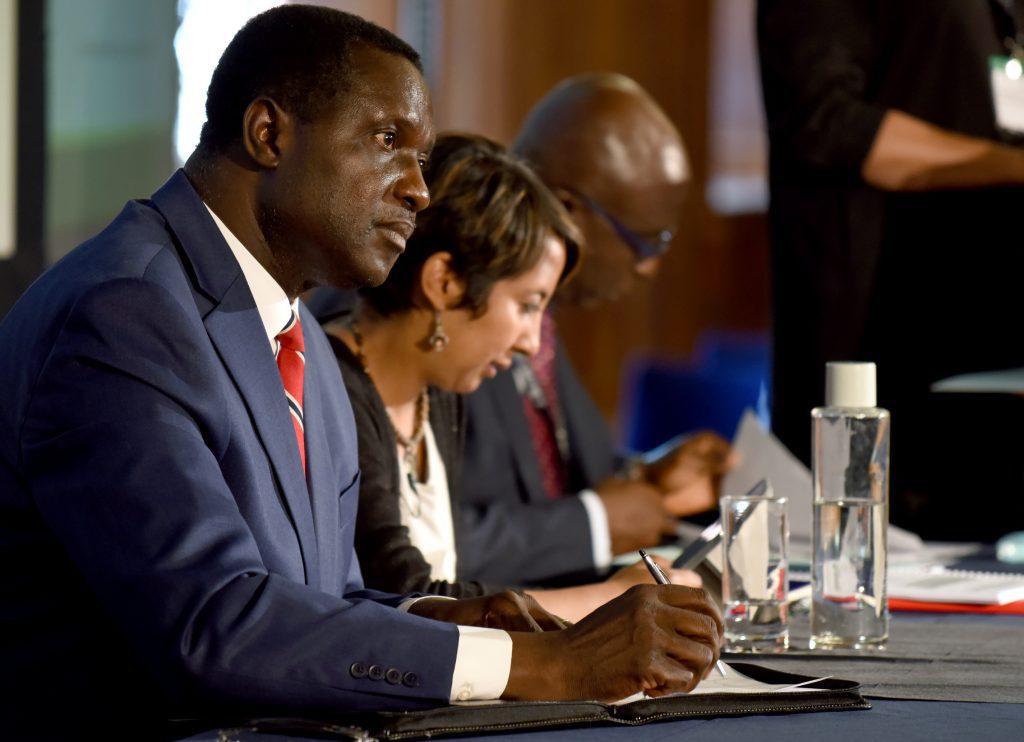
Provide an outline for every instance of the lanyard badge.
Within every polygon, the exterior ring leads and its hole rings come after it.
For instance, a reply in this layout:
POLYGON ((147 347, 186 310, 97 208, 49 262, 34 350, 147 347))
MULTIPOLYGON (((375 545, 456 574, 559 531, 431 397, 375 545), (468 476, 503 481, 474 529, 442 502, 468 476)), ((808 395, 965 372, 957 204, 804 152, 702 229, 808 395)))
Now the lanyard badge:
POLYGON ((989 58, 990 80, 997 126, 1008 134, 1019 135, 1024 134, 1024 50, 1016 46, 1011 56, 993 56, 989 58))
POLYGON ((1024 10, 1018 0, 991 0, 994 25, 1009 55, 989 57, 989 73, 997 127, 1014 138, 1024 134, 1024 35, 1020 21, 1024 14, 1024 10))

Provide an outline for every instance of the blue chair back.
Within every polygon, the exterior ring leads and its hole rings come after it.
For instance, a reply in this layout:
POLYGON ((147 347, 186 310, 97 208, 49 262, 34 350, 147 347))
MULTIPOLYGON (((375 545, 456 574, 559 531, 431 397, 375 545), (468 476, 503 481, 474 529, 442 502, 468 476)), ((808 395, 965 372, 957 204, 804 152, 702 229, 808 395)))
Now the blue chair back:
POLYGON ((755 409, 766 426, 770 423, 768 412, 770 385, 770 340, 767 333, 712 330, 701 335, 690 359, 678 360, 636 358, 629 364, 623 397, 624 412, 619 419, 623 421, 624 443, 632 451, 646 451, 680 434, 703 430, 713 430, 727 439, 732 438, 740 418, 747 407, 755 409))

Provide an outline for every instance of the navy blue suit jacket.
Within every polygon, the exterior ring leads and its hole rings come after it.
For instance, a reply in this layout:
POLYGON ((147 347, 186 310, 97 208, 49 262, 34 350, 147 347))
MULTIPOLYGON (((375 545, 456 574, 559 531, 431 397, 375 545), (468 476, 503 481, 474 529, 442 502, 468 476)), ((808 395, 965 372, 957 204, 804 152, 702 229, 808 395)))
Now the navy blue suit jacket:
POLYGON ((467 579, 503 584, 538 584, 564 575, 593 576, 594 564, 590 524, 581 500, 573 493, 593 487, 619 470, 622 462, 614 447, 608 425, 580 381, 560 343, 556 348, 555 375, 560 404, 570 443, 568 494, 555 500, 546 495, 528 420, 511 372, 502 372, 466 398, 467 427, 465 455, 462 473, 459 557, 460 573, 467 579))
POLYGON ((0 325, 0 682, 1 724, 16 722, 45 707, 75 719, 77 735, 87 722, 116 718, 150 725, 165 717, 236 713, 326 713, 447 701, 458 642, 457 627, 397 612, 398 597, 365 591, 352 544, 360 479, 352 412, 332 353, 315 320, 302 309, 307 358, 304 393, 308 488, 276 364, 246 281, 210 215, 180 170, 148 201, 131 202, 106 230, 71 253, 33 284, 0 325))

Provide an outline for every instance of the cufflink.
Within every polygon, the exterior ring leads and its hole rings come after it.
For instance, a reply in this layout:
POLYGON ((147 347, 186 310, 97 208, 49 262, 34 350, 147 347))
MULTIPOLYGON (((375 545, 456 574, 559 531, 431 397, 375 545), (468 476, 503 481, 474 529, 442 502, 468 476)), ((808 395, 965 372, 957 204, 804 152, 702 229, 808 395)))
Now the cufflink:
POLYGON ((366 677, 368 673, 368 669, 366 664, 358 661, 351 663, 349 670, 351 676, 357 679, 361 679, 366 677))
POLYGON ((387 670, 385 677, 386 680, 389 684, 396 685, 402 682, 403 676, 401 671, 395 668, 392 668, 387 670))
POLYGON ((384 680, 386 673, 383 667, 373 664, 368 668, 368 676, 370 680, 377 681, 384 680))
POLYGON ((469 684, 464 684, 460 689, 456 697, 457 700, 462 701, 467 701, 471 699, 472 695, 472 686, 469 684))
POLYGON ((417 673, 411 671, 405 673, 402 677, 402 683, 407 687, 414 688, 420 686, 420 680, 417 673))

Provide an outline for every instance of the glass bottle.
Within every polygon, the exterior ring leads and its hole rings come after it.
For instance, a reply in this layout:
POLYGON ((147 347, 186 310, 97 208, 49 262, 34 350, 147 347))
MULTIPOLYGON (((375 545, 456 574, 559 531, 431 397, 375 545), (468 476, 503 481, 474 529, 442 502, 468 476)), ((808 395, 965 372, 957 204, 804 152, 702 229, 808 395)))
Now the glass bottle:
POLYGON ((888 637, 888 608, 886 586, 890 412, 876 406, 876 368, 874 363, 831 362, 826 365, 826 406, 812 409, 813 531, 811 628, 810 648, 883 646, 888 637))

